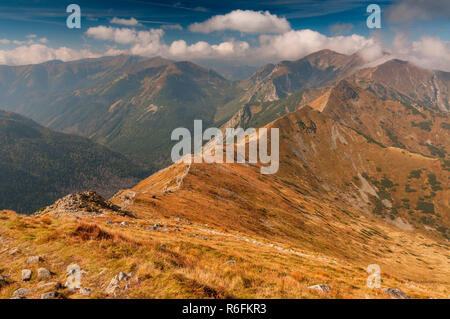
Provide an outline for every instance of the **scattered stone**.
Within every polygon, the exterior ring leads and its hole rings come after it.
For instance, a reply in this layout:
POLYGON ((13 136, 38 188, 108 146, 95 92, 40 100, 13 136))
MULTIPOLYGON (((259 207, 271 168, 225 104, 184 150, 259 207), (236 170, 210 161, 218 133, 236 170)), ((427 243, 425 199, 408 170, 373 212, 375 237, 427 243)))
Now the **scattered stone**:
POLYGON ((43 261, 43 259, 39 256, 32 256, 28 258, 26 262, 28 264, 38 263, 43 261))
POLYGON ((84 296, 88 297, 92 294, 92 290, 89 288, 81 288, 80 290, 80 294, 82 294, 84 296))
POLYGON ((321 284, 316 285, 310 286, 307 288, 319 291, 323 293, 328 293, 331 289, 331 287, 327 285, 321 284))
POLYGON ((60 293, 53 291, 49 291, 51 292, 48 292, 41 294, 41 299, 54 299, 58 298, 59 294, 60 293))
POLYGON ((157 199, 157 196, 156 195, 152 195, 152 199, 157 199))
POLYGON ((159 246, 161 247, 160 248, 163 250, 164 250, 168 247, 164 244, 163 244, 159 246))
POLYGON ((236 264, 236 261, 232 259, 224 263, 226 265, 236 264))
POLYGON ((25 299, 32 291, 30 289, 26 288, 20 288, 13 292, 11 299, 25 299))
POLYGON ((9 255, 13 255, 17 253, 20 253, 20 249, 16 248, 12 249, 9 253, 9 255))
POLYGON ((120 223, 120 226, 124 227, 128 227, 129 225, 129 223, 125 221, 124 221, 120 223))
POLYGON ((32 271, 28 269, 24 269, 23 271, 22 269, 22 279, 23 281, 27 281, 31 280, 32 272, 32 271))
POLYGON ((44 268, 39 268, 37 271, 37 278, 41 280, 46 280, 51 278, 51 273, 48 269, 44 268))
POLYGON ((0 254, 1 254, 7 251, 8 249, 9 248, 4 248, 6 249, 0 250, 0 254))
POLYGON ((107 225, 110 225, 114 223, 112 222, 114 221, 108 220, 104 223, 107 225))
MULTIPOLYGON (((125 280, 127 282, 132 278, 134 274, 132 273, 128 274, 121 272, 119 274, 112 278, 105 292, 110 295, 116 295, 116 291, 119 287, 120 289, 120 283, 125 280)), ((128 288, 128 284, 126 284, 125 289, 128 288)))
POLYGON ((410 299, 410 296, 409 296, 399 289, 397 288, 382 288, 383 292, 390 296, 393 299, 410 299))

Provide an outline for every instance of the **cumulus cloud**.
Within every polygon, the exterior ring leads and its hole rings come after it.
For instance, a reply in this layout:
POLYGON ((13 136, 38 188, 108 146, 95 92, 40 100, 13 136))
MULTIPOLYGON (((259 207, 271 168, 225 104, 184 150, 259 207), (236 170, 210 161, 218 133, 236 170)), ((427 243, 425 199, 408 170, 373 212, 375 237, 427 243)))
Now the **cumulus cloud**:
POLYGON ((145 43, 153 41, 159 41, 160 37, 165 33, 162 29, 151 29, 147 31, 137 31, 133 29, 127 28, 118 28, 106 26, 90 27, 86 32, 87 35, 99 40, 103 40, 112 41, 120 44, 141 43, 145 43))
POLYGON ((450 2, 447 0, 402 0, 387 9, 387 16, 390 22, 399 23, 415 21, 422 20, 429 20, 434 18, 445 17, 449 18, 450 14, 450 2))
POLYGON ((129 26, 143 26, 142 24, 138 22, 138 20, 133 17, 129 18, 131 19, 126 19, 114 17, 114 18, 110 20, 111 25, 112 24, 115 24, 129 26))
POLYGON ((51 48, 42 44, 34 44, 27 46, 20 46, 10 50, 0 50, 0 64, 13 65, 35 64, 53 60, 57 60, 68 61, 86 58, 98 57, 99 56, 87 50, 75 50, 65 47, 51 48))
POLYGON ((0 39, 0 44, 2 44, 6 45, 11 43, 11 41, 7 39, 0 39))
POLYGON ((257 55, 266 59, 282 59, 293 60, 301 58, 308 54, 324 49, 328 49, 345 54, 352 54, 358 51, 375 45, 375 40, 371 38, 366 38, 362 36, 354 34, 349 36, 342 36, 328 37, 318 32, 307 29, 303 30, 291 31, 275 36, 265 35, 260 36, 260 47, 256 49, 257 55))
POLYGON ((209 33, 215 31, 230 30, 251 33, 283 33, 289 31, 291 28, 289 22, 284 18, 280 18, 277 16, 272 14, 268 11, 262 12, 247 10, 236 10, 227 14, 214 16, 204 22, 191 24, 189 28, 192 32, 209 33))
POLYGON ((438 69, 450 72, 450 41, 444 41, 438 38, 429 36, 424 36, 416 41, 409 41, 404 34, 397 34, 392 45, 392 51, 395 56, 401 59, 407 60, 420 66, 430 69, 438 69))

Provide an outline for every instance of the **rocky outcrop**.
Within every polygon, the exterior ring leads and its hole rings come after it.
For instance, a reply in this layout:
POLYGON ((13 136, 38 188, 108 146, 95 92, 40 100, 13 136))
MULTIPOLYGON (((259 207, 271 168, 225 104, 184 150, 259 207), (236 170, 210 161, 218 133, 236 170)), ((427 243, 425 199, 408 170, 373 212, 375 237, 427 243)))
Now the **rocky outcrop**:
POLYGON ((87 192, 72 194, 66 196, 58 200, 52 205, 47 207, 43 210, 34 214, 41 216, 48 215, 58 217, 68 216, 81 218, 86 216, 95 217, 110 215, 117 215, 131 217, 135 218, 132 213, 123 210, 118 206, 105 199, 96 193, 95 192, 87 191, 87 192))
POLYGON ((409 296, 399 289, 397 288, 382 288, 383 292, 387 294, 392 299, 410 299, 410 296, 409 296))

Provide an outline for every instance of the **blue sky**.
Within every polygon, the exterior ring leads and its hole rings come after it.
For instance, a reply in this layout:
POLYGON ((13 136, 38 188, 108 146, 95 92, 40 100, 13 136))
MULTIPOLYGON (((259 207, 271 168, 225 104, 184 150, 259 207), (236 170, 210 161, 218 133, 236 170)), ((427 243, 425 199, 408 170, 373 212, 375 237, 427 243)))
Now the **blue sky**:
POLYGON ((350 39, 351 35, 357 35, 366 39, 374 39, 383 45, 383 50, 391 46, 393 40, 403 39, 402 49, 425 53, 430 43, 443 50, 446 55, 450 38, 450 1, 440 0, 350 0, 250 1, 246 0, 210 1, 166 1, 120 0, 98 1, 74 0, 70 1, 52 0, 1 0, 0 5, 0 64, 19 64, 27 62, 25 48, 37 44, 54 50, 46 52, 41 48, 34 47, 43 57, 39 60, 29 58, 30 63, 61 56, 67 60, 85 56, 87 51, 92 54, 102 55, 106 52, 132 52, 145 55, 157 54, 188 59, 206 58, 211 59, 242 59, 242 63, 249 63, 249 54, 256 54, 259 64, 272 60, 298 58, 317 48, 329 48, 348 53, 372 45, 359 39, 350 39), (238 19, 234 30, 221 29, 204 32, 194 32, 188 26, 219 16, 225 17, 236 10, 248 10, 244 12, 269 12, 270 16, 260 17, 266 19, 279 19, 275 22, 283 24, 283 18, 290 27, 272 33, 269 26, 257 32, 247 32, 244 24, 253 20, 244 14, 238 19), (143 49, 144 45, 137 40, 132 43, 108 37, 92 31, 102 26, 108 28, 127 28, 135 31, 161 30, 151 48, 143 49), (366 27, 366 7, 371 3, 377 3, 382 9, 382 29, 372 30, 366 27), (71 3, 79 4, 82 12, 82 29, 68 29, 66 25, 66 6, 71 3), (211 46, 230 43, 236 52, 225 55, 224 44, 221 49, 208 47, 209 56, 197 54, 200 47, 188 47, 200 42, 205 42, 211 46), (283 48, 270 48, 261 44, 267 34, 271 46, 278 44, 311 47, 303 50, 288 50, 288 54, 283 54, 283 48), (132 26, 111 23, 113 18, 128 19, 135 18, 140 24, 132 26), (53 52, 63 46, 84 54, 53 52), (345 36, 342 42, 347 41, 347 46, 340 47, 332 37, 345 36), (418 51, 416 42, 421 42, 432 37, 436 42, 418 43, 424 47, 418 51), (172 46, 173 41, 185 41, 186 47, 172 46), (316 34, 292 32, 311 29, 316 34), (270 50, 270 54, 263 54, 262 50, 270 50), (289 31, 291 36, 280 37, 289 31), (19 51, 12 51, 19 47, 24 47, 19 51), (23 57, 15 60, 14 55, 23 57))

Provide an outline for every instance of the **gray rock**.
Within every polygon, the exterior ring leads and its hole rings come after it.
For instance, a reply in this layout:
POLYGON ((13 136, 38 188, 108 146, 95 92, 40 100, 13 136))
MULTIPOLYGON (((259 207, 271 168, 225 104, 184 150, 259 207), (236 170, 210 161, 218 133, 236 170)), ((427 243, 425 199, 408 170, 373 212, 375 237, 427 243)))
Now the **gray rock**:
POLYGON ((135 274, 131 273, 128 274, 121 272, 113 278, 112 279, 106 289, 106 293, 115 295, 118 288, 120 288, 120 282, 126 280, 124 281, 129 281, 133 276, 135 274))
POLYGON ((318 284, 316 285, 310 286, 307 288, 319 291, 323 293, 328 293, 331 289, 331 287, 327 285, 322 284, 318 284))
POLYGON ((51 273, 48 269, 44 268, 39 268, 37 271, 37 278, 41 280, 46 280, 51 278, 51 273))
POLYGON ((383 292, 390 296, 393 299, 410 299, 410 296, 409 296, 399 289, 397 288, 382 288, 383 292))
POLYGON ((124 227, 128 227, 129 225, 129 223, 125 221, 123 222, 122 223, 121 221, 120 226, 124 227))
POLYGON ((92 294, 92 290, 89 288, 81 288, 80 290, 80 294, 84 295, 82 296, 86 296, 88 297, 92 294))
POLYGON ((232 265, 236 264, 236 261, 234 260, 230 260, 224 263, 226 265, 232 265))
POLYGON ((25 299, 28 295, 32 293, 33 292, 29 289, 27 288, 20 288, 15 291, 14 291, 12 296, 11 299, 25 299))
POLYGON ((51 292, 48 292, 41 294, 41 299, 55 299, 57 298, 59 294, 58 293, 54 291, 49 291, 51 292))
POLYGON ((26 264, 30 264, 42 262, 44 260, 39 256, 32 256, 28 258, 26 262, 28 263, 26 264))
POLYGON ((58 284, 55 282, 50 282, 46 283, 42 282, 38 284, 38 287, 41 288, 46 288, 54 286, 52 287, 54 287, 58 284))
POLYGON ((32 272, 32 271, 28 269, 24 269, 23 271, 22 269, 22 279, 23 281, 27 281, 31 280, 32 272))
POLYGON ((9 255, 13 255, 17 253, 20 253, 20 249, 16 248, 12 249, 9 253, 9 255))

